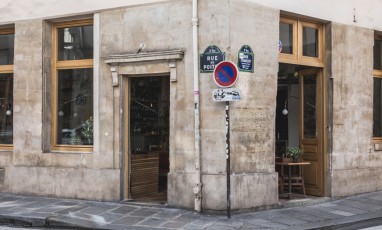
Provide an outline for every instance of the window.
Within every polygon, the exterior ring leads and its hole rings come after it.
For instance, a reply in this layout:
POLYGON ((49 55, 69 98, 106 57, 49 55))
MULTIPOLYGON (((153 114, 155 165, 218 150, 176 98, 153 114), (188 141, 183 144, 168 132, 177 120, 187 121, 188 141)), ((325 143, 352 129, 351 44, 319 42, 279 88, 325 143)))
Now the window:
POLYGON ((13 71, 14 49, 14 29, 8 29, 6 30, 0 30, 0 149, 4 150, 8 150, 12 149, 13 139, 13 71))
POLYGON ((281 18, 279 28, 280 49, 280 53, 279 58, 281 63, 298 64, 302 64, 310 66, 323 67, 323 51, 323 26, 319 24, 301 21, 301 20, 285 18, 281 18))
POLYGON ((382 37, 376 36, 374 40, 373 56, 374 58, 373 63, 374 69, 373 74, 374 76, 373 81, 374 85, 373 94, 373 139, 378 142, 382 142, 382 65, 381 61, 382 53, 382 37))
POLYGON ((54 43, 53 55, 54 59, 52 75, 53 79, 53 90, 52 135, 53 143, 52 150, 65 151, 92 151, 93 139, 93 29, 92 20, 83 20, 73 22, 56 24, 53 28, 53 45, 54 43))

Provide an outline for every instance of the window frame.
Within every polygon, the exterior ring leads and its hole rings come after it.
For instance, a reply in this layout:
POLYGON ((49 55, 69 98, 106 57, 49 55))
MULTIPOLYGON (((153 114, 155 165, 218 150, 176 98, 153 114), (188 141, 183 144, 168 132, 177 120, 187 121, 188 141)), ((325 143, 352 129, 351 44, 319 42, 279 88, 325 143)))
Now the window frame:
MULTIPOLYGON (((58 107, 57 103, 58 95, 58 71, 68 69, 81 69, 92 68, 94 71, 94 63, 93 65, 94 55, 92 59, 69 60, 61 61, 58 60, 58 29, 69 27, 83 26, 90 25, 94 25, 93 18, 73 21, 63 22, 53 24, 52 30, 52 114, 52 125, 51 129, 52 131, 51 135, 52 139, 51 150, 53 151, 66 152, 93 152, 93 145, 73 145, 57 144, 57 115, 58 107)), ((94 46, 93 51, 94 53, 94 46)), ((93 34, 94 37, 94 31, 93 34)))
MULTIPOLYGON (((374 69, 374 59, 373 62, 373 88, 374 86, 374 78, 378 78, 382 79, 382 70, 374 69)), ((374 133, 373 132, 372 141, 374 143, 382 143, 382 136, 380 137, 374 137, 374 133)), ((374 38, 374 40, 378 40, 382 41, 382 36, 380 35, 375 35, 374 38)), ((374 103, 373 105, 373 115, 374 113, 374 103)), ((374 97, 374 89, 373 91, 373 99, 374 97)), ((373 124, 374 122, 374 116, 373 118, 373 124)), ((374 53, 373 56, 374 58, 374 53)), ((382 54, 381 57, 382 59, 382 54)))
POLYGON ((305 21, 298 19, 289 18, 285 17, 280 17, 280 23, 293 24, 293 54, 279 53, 279 62, 282 63, 294 64, 311 66, 316 67, 324 67, 323 59, 324 53, 324 28, 323 24, 313 22, 305 21), (303 28, 306 27, 318 30, 318 57, 311 57, 303 55, 303 28))
MULTIPOLYGON (((0 74, 12 74, 12 78, 14 79, 14 75, 13 77, 14 71, 14 63, 11 65, 0 65, 0 74)), ((13 150, 13 142, 12 140, 12 144, 0 144, 0 151, 6 151, 13 150)), ((0 35, 14 34, 15 36, 15 29, 13 28, 9 28, 5 29, 1 29, 0 31, 0 35)), ((12 121, 12 128, 13 126, 14 125, 12 121)), ((12 90, 13 92, 13 89, 12 90)))

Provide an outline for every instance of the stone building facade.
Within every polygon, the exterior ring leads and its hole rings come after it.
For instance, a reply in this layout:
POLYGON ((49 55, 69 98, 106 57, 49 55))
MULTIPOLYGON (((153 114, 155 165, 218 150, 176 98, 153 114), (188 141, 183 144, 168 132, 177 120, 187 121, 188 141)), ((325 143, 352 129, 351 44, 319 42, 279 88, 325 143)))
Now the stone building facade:
MULTIPOLYGON (((194 208, 196 183, 198 177, 195 146, 200 146, 201 204, 203 210, 225 210, 227 201, 225 123, 225 103, 214 102, 211 95, 216 86, 211 72, 203 73, 199 70, 199 92, 194 91, 193 1, 189 0, 135 2, 117 1, 108 5, 102 1, 86 1, 75 10, 46 5, 46 10, 37 10, 35 14, 19 11, 17 3, 2 6, 1 12, 7 12, 0 20, 0 34, 14 34, 13 51, 13 62, 0 65, 0 74, 11 74, 13 82, 12 101, 8 96, 8 107, 4 111, 11 110, 11 143, 0 143, 1 191, 6 193, 102 200, 119 200, 132 198, 132 185, 133 157, 138 147, 134 147, 132 116, 134 105, 133 88, 140 84, 138 78, 161 77, 162 84, 167 85, 168 123, 159 123, 167 128, 168 142, 152 143, 149 149, 167 150, 169 167, 166 179, 167 202, 171 207, 194 208), (92 69, 92 74, 77 75, 92 81, 90 94, 75 95, 68 128, 60 119, 68 114, 60 108, 61 79, 71 78, 59 74, 68 70, 73 75, 85 68, 92 69), (75 38, 70 28, 78 27, 85 34, 84 26, 92 26, 92 42, 83 39, 82 48, 92 43, 92 58, 60 59, 60 48, 69 49, 75 38), (86 127, 88 115, 78 123, 74 122, 80 107, 92 100, 92 141, 88 143, 73 143, 63 139, 63 132, 76 132, 75 127, 86 127), (195 93, 200 97, 200 142, 195 144, 195 93)), ((225 60, 237 63, 239 49, 245 45, 250 46, 254 52, 253 72, 240 71, 235 87, 241 90, 243 98, 230 104, 231 164, 231 208, 235 211, 277 205, 279 194, 278 174, 275 167, 277 144, 282 138, 305 149, 303 159, 312 163, 304 172, 307 192, 317 196, 344 196, 380 190, 382 186, 379 176, 382 172, 381 143, 377 131, 373 132, 378 115, 375 85, 380 75, 375 66, 377 51, 373 48, 382 26, 364 16, 367 10, 357 5, 342 17, 328 12, 324 4, 311 3, 294 10, 295 1, 287 1, 275 7, 277 1, 235 0, 200 0, 198 4, 198 58, 208 46, 215 45, 225 54, 225 60), (277 122, 280 117, 278 97, 283 87, 285 95, 280 106, 289 109, 288 119, 280 124, 289 127, 280 131, 277 122), (283 23, 297 33, 287 34, 289 40, 280 45, 283 23), (310 93, 314 99, 314 111, 307 108, 311 98, 301 99, 310 93), (293 111, 292 93, 295 89, 298 101, 293 111), (283 53, 288 46, 302 49, 295 52, 283 53), (303 83, 307 75, 314 78, 314 89, 311 82, 303 83), (307 123, 313 116, 313 127, 307 123), (289 74, 296 75, 294 79, 289 78, 289 74), (290 81, 283 81, 284 74, 290 81), (314 47, 309 43, 313 39, 314 47)), ((40 0, 30 7, 40 7, 40 0)), ((72 88, 82 84, 74 82, 72 88)), ((150 134, 157 134, 156 130, 150 130, 150 134)))

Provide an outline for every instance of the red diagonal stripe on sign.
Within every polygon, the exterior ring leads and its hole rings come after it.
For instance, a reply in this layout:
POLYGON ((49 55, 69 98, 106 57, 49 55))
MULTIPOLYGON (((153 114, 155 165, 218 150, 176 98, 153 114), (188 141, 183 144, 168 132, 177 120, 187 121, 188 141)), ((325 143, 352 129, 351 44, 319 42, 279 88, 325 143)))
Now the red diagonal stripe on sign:
POLYGON ((219 73, 220 72, 224 75, 230 79, 234 78, 230 76, 225 70, 221 69, 220 69, 219 73))

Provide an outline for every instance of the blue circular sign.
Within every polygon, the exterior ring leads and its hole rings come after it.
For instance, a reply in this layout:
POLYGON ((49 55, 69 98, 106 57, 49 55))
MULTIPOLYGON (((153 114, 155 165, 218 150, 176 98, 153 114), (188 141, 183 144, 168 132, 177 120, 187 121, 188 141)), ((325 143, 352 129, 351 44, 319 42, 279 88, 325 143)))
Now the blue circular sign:
POLYGON ((238 76, 238 69, 236 65, 232 62, 228 61, 222 61, 216 66, 213 74, 213 78, 216 84, 221 87, 230 87, 235 84, 236 81, 238 76))

